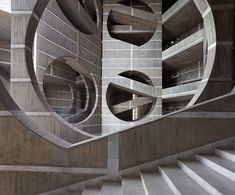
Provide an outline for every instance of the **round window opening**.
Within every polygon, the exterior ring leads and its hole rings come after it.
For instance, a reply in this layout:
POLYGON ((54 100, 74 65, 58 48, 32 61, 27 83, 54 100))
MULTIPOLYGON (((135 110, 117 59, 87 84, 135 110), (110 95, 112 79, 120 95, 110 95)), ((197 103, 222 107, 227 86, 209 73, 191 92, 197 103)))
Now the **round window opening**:
POLYGON ((48 103, 54 111, 67 121, 71 123, 78 123, 86 119, 92 111, 94 107, 95 103, 95 98, 89 97, 89 93, 96 94, 94 84, 91 79, 76 71, 63 60, 58 60, 49 65, 44 75, 43 86, 45 97, 48 103))
POLYGON ((125 0, 119 2, 119 6, 115 8, 110 10, 107 21, 107 25, 108 31, 111 37, 125 42, 139 46, 143 45, 151 39, 155 33, 157 28, 157 20, 156 16, 150 6, 140 0, 125 0))
POLYGON ((147 116, 151 112, 155 105, 156 99, 154 87, 152 81, 144 74, 140 72, 134 71, 127 71, 119 74, 120 78, 113 78, 113 81, 109 85, 107 91, 106 98, 108 106, 110 110, 115 116, 121 120, 129 122, 139 120, 147 116))

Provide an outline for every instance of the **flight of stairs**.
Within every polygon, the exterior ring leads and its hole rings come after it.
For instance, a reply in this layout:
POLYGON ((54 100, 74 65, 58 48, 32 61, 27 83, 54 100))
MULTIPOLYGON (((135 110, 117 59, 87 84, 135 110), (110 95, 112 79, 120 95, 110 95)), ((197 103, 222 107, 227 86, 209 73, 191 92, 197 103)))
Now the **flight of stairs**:
POLYGON ((175 164, 165 165, 156 167, 156 169, 151 171, 140 171, 137 176, 124 176, 120 182, 104 182, 101 187, 86 187, 81 193, 71 193, 74 195, 142 195, 168 195, 172 194, 197 195, 203 195, 210 194, 217 195, 221 194, 228 195, 235 195, 235 145, 233 149, 215 149, 214 154, 207 155, 197 154, 194 159, 180 160, 175 164))

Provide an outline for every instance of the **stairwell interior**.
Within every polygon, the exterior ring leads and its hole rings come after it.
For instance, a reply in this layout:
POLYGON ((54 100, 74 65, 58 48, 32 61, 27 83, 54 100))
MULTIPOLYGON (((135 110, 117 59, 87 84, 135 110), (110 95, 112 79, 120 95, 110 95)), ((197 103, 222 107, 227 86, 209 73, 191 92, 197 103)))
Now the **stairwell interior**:
POLYGON ((235 113, 234 60, 234 0, 219 1, 214 0, 72 0, 68 2, 61 0, 0 0, 0 191, 0 195, 141 195, 180 194, 191 195, 218 194, 235 195, 235 113))

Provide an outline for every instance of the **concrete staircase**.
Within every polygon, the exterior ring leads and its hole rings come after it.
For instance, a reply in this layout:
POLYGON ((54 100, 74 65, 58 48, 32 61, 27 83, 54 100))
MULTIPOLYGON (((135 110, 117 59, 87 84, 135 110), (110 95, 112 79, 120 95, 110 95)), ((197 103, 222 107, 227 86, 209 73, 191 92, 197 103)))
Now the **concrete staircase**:
POLYGON ((196 154, 194 159, 178 160, 176 164, 168 164, 157 166, 155 170, 149 171, 141 171, 135 176, 123 176, 121 181, 117 182, 104 182, 101 187, 86 187, 82 192, 73 194, 88 195, 159 195, 181 194, 190 195, 197 195, 216 194, 235 195, 235 148, 231 149, 215 149, 214 154, 196 154))

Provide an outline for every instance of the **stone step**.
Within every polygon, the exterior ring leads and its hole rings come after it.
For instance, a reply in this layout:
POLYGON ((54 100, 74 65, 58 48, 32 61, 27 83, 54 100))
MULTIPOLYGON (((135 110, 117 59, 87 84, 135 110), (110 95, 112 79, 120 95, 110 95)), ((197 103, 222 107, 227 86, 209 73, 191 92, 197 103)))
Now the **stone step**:
POLYGON ((162 177, 158 172, 150 172, 152 173, 146 172, 141 172, 141 178, 144 188, 146 192, 146 194, 151 195, 173 195, 173 193, 167 184, 162 177))
POLYGON ((102 186, 101 191, 101 195, 121 195, 121 193, 122 187, 120 183, 116 182, 105 182, 102 186))
POLYGON ((201 163, 205 165, 222 175, 226 177, 232 181, 235 182, 235 163, 226 159, 213 155, 196 155, 196 159, 201 162, 201 163))
POLYGON ((125 195, 144 195, 145 193, 143 185, 141 179, 138 177, 124 177, 122 180, 122 193, 120 194, 125 195))
POLYGON ((235 183, 233 182, 227 178, 221 175, 212 169, 211 169, 199 162, 195 160, 191 161, 178 161, 179 166, 194 180, 203 188, 208 192, 211 194, 216 195, 220 195, 224 194, 229 195, 234 195, 235 193, 235 183))
POLYGON ((235 150, 227 150, 219 149, 215 149, 215 154, 221 157, 229 160, 235 162, 235 150))
POLYGON ((179 167, 175 165, 176 166, 160 166, 159 169, 162 175, 166 182, 169 186, 174 194, 189 195, 187 194, 194 195, 202 194, 204 195, 209 194, 199 185, 191 178, 179 167))
POLYGON ((99 188, 93 187, 88 187, 84 189, 82 193, 82 195, 101 195, 101 190, 99 188))

